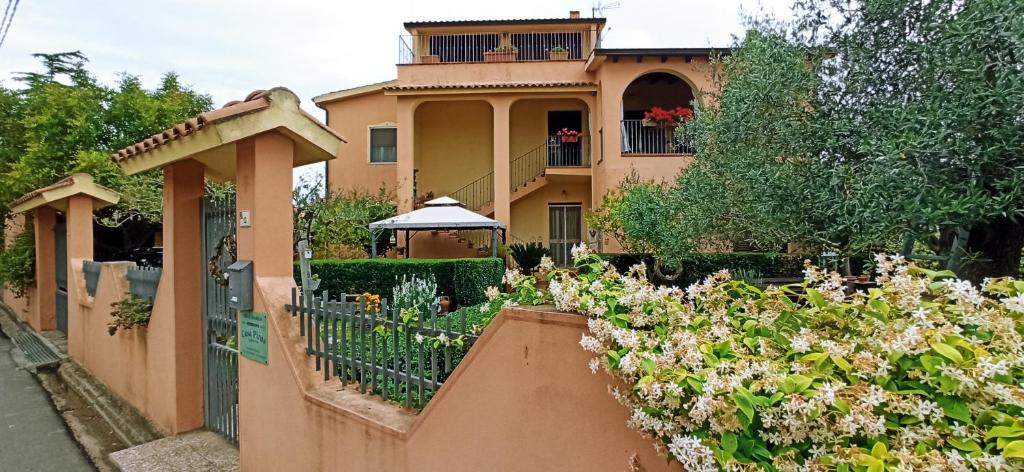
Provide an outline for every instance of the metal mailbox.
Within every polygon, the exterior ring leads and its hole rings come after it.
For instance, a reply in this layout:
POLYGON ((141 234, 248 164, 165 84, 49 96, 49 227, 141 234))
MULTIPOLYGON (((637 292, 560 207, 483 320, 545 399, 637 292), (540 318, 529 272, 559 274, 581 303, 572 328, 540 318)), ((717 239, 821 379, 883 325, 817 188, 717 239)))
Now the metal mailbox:
POLYGON ((246 260, 238 260, 230 265, 227 269, 228 281, 228 304, 230 308, 244 311, 253 309, 253 265, 252 261, 246 260))

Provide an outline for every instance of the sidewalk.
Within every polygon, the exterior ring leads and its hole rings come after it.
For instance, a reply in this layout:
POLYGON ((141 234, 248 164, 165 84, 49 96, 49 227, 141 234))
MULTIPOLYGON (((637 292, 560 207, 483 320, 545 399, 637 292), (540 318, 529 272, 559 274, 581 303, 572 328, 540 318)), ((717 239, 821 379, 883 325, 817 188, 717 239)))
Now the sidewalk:
POLYGON ((48 394, 27 371, 18 368, 12 356, 20 354, 11 340, 0 335, 0 470, 21 471, 93 471, 93 468, 66 428, 65 424, 50 402, 48 394))

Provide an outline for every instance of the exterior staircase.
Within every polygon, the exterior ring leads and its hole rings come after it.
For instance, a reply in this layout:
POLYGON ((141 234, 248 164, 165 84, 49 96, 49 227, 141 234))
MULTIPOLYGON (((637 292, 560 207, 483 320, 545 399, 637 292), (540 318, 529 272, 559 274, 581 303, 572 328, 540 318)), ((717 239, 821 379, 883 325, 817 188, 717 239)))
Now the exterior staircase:
MULTIPOLYGON (((547 152, 547 143, 536 147, 514 159, 510 163, 510 201, 513 202, 530 194, 548 184, 545 176, 547 152)), ((494 213, 494 173, 492 172, 481 177, 453 192, 449 196, 463 203, 466 208, 491 217, 494 213)))
MULTIPOLYGON (((582 167, 589 166, 589 142, 587 137, 581 137, 578 145, 568 146, 556 136, 549 136, 545 142, 510 161, 509 171, 510 203, 515 202, 535 192, 548 184, 547 170, 548 166, 561 167, 582 167)), ((448 195, 463 203, 466 208, 486 216, 494 216, 494 173, 491 172, 469 183, 448 195)), ((491 245, 490 231, 472 230, 447 232, 460 243, 482 251, 491 245)))
MULTIPOLYGON (((517 157, 510 162, 510 203, 521 199, 545 186, 549 182, 545 176, 548 143, 544 143, 517 157)), ((466 208, 489 217, 494 215, 494 173, 491 172, 453 192, 449 196, 463 203, 466 208)), ((489 231, 476 230, 448 231, 450 237, 467 246, 482 251, 491 244, 489 231)))

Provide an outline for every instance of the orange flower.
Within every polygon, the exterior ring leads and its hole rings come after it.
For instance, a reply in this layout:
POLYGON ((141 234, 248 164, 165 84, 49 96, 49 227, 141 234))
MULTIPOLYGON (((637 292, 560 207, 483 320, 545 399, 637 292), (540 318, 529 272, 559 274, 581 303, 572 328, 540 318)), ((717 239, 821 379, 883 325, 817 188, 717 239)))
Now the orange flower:
POLYGON ((379 295, 375 295, 369 292, 365 292, 361 295, 365 303, 365 310, 369 312, 379 312, 381 308, 381 298, 379 295))

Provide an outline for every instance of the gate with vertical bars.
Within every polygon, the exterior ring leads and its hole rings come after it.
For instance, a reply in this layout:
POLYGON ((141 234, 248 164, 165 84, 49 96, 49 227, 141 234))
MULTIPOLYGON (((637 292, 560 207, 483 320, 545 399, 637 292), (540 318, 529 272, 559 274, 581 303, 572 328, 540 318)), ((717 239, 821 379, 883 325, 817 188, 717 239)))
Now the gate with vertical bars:
POLYGON ((237 312, 228 307, 226 269, 236 259, 235 240, 235 200, 233 194, 223 198, 206 197, 203 201, 203 247, 204 291, 203 332, 205 344, 204 373, 205 424, 207 429, 218 433, 238 444, 238 368, 237 331, 237 312))

